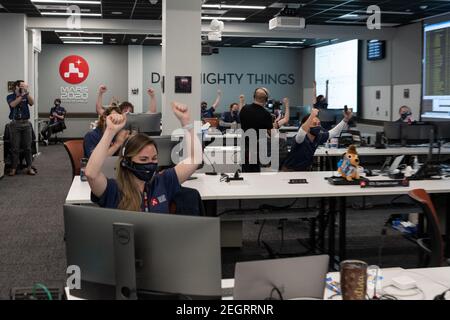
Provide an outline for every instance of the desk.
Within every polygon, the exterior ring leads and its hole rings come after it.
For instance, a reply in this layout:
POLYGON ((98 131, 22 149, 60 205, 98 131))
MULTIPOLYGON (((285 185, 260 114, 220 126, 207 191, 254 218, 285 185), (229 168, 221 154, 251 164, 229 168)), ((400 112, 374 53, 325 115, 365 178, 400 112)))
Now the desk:
MULTIPOLYGON (((330 198, 330 210, 329 225, 334 226, 337 213, 339 211, 339 255, 341 260, 346 259, 346 199, 350 197, 371 196, 387 196, 407 194, 411 190, 421 188, 432 194, 450 194, 450 179, 415 181, 411 181, 410 187, 361 188, 357 186, 335 186, 328 183, 324 178, 331 176, 332 172, 270 172, 268 173, 242 173, 243 181, 220 182, 220 175, 212 176, 201 174, 193 174, 198 179, 186 181, 183 186, 197 189, 204 202, 208 215, 217 215, 217 201, 224 200, 265 199, 308 198, 330 198), (307 179, 308 184, 288 184, 289 179, 303 179, 307 179), (339 202, 339 208, 336 207, 339 202)), ((81 182, 79 177, 75 177, 70 190, 66 199, 66 203, 75 204, 85 204, 90 203, 90 188, 86 182, 81 182)), ((446 257, 450 256, 450 197, 447 197, 446 225, 445 229, 446 257)), ((330 257, 335 257, 335 227, 328 228, 329 238, 329 253, 330 257)), ((387 177, 372 177, 371 180, 383 180, 387 177)))
MULTIPOLYGON (((392 278, 400 276, 407 276, 414 279, 419 287, 424 293, 425 297, 424 298, 421 294, 413 295, 407 298, 397 298, 400 300, 433 300, 435 296, 444 292, 445 290, 450 289, 450 267, 443 267, 439 268, 421 268, 415 269, 389 268, 381 269, 381 275, 383 279, 381 283, 382 287, 387 286, 392 283, 392 278)), ((324 300, 342 300, 340 296, 333 298, 334 292, 327 288, 326 287, 324 294, 324 300)), ((222 279, 222 288, 229 290, 234 288, 234 279, 222 279)), ((330 278, 334 281, 339 282, 340 276, 338 272, 328 273, 326 278, 330 278)), ((224 296, 222 300, 233 300, 233 296, 224 296)), ((369 295, 372 292, 368 292, 369 295)))
MULTIPOLYGON (((360 157, 361 156, 386 156, 409 155, 426 155, 430 152, 428 147, 389 147, 385 149, 377 149, 373 147, 360 147, 356 149, 360 157)), ((315 157, 325 157, 329 156, 334 157, 340 157, 348 150, 345 148, 326 148, 322 146, 317 149, 315 153, 315 157)), ((450 155, 450 148, 441 148, 441 155, 450 155)), ((433 150, 433 154, 438 154, 438 149, 434 148, 433 150)))

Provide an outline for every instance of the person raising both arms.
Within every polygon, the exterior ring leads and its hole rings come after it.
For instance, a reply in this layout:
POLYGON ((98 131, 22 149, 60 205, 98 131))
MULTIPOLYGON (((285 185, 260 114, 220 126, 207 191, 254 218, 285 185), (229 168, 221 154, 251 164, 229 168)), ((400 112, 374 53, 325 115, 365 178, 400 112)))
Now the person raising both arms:
POLYGON ((222 92, 219 88, 217 91, 217 96, 215 101, 211 107, 209 109, 208 107, 208 103, 205 101, 201 102, 201 117, 202 119, 207 118, 212 118, 214 117, 214 113, 218 107, 220 103, 222 95, 222 92))
POLYGON ((101 170, 104 162, 108 156, 110 145, 115 135, 119 133, 126 124, 126 115, 114 114, 109 115, 106 120, 107 124, 105 132, 100 142, 95 149, 87 165, 85 173, 92 191, 91 200, 102 207, 125 210, 158 213, 169 213, 169 208, 175 194, 180 190, 181 184, 187 180, 195 171, 201 161, 202 153, 201 143, 194 131, 188 108, 184 105, 174 102, 172 106, 172 110, 186 131, 185 136, 188 153, 187 158, 172 168, 158 174, 158 152, 155 142, 148 136, 144 134, 137 134, 129 138, 122 148, 119 159, 120 165, 117 172, 117 179, 107 179, 101 170))
POLYGON ((348 127, 348 123, 351 119, 353 115, 352 111, 350 109, 346 112, 344 112, 344 119, 336 126, 332 130, 327 131, 321 127, 319 117, 318 119, 319 109, 314 108, 309 116, 304 117, 302 121, 302 125, 295 137, 295 141, 291 150, 284 161, 282 167, 282 171, 309 171, 314 159, 314 154, 319 145, 323 144, 328 140, 339 136, 342 130, 346 130, 348 127))
POLYGON ((325 96, 323 95, 317 95, 317 83, 315 80, 313 83, 313 108, 322 109, 327 109, 328 105, 328 98, 329 84, 329 80, 326 80, 326 91, 325 96))
MULTIPOLYGON (((105 112, 105 108, 103 106, 103 96, 108 90, 106 85, 103 84, 99 86, 97 99, 96 104, 96 110, 97 114, 101 116, 105 112)), ((113 104, 119 107, 122 113, 126 114, 130 113, 134 113, 134 107, 132 103, 126 101, 119 104, 116 98, 113 98, 112 102, 109 106, 114 106, 113 104)), ((147 113, 157 113, 157 103, 154 88, 150 88, 146 91, 150 98, 150 100, 147 113)))

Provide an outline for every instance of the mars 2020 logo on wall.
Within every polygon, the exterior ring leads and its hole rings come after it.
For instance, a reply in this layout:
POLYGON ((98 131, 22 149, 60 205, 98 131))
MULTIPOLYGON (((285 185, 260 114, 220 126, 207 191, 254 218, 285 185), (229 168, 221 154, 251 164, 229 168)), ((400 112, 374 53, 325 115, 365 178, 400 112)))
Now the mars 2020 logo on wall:
MULTIPOLYGON (((61 62, 59 68, 59 72, 62 79, 66 82, 72 85, 77 85, 83 83, 87 78, 89 74, 89 65, 87 61, 82 57, 77 55, 72 55, 64 58, 61 62)), ((88 87, 84 86, 70 86, 66 87, 62 86, 61 89, 61 100, 66 103, 87 103, 88 99, 88 87)))
POLYGON ((89 74, 89 66, 87 62, 83 57, 75 55, 71 55, 63 59, 60 65, 59 71, 61 76, 63 80, 70 84, 75 85, 84 82, 87 78, 89 74))

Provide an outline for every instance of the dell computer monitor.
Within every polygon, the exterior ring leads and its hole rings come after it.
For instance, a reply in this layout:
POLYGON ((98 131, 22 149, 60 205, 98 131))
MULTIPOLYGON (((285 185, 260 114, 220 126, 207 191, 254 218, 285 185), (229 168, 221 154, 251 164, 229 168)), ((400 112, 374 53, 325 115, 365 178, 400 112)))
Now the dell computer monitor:
POLYGON ((88 299, 116 299, 116 272, 118 264, 131 264, 135 269, 130 273, 135 273, 136 285, 138 298, 171 297, 184 297, 192 299, 218 299, 221 295, 221 261, 220 238, 220 218, 187 216, 179 215, 133 212, 86 206, 78 206, 64 205, 64 214, 67 266, 79 266, 81 273, 81 290, 70 290, 70 294, 76 297, 88 299), (135 261, 129 261, 119 254, 123 248, 117 249, 117 232, 112 232, 117 224, 124 224, 133 226, 134 238, 119 234, 120 245, 125 245, 133 240, 135 261))
POLYGON ((143 113, 145 114, 128 114, 127 117, 126 129, 131 131, 135 131, 139 133, 143 133, 147 134, 151 136, 157 136, 161 134, 161 120, 162 116, 161 113, 157 113, 151 114, 143 113))

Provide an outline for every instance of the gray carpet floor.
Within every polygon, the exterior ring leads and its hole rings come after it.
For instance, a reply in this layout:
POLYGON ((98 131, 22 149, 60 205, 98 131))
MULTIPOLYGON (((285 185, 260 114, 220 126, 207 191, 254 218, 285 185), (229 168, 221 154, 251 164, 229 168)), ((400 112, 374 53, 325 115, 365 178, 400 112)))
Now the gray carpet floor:
MULTIPOLYGON (((12 177, 5 176, 0 182, 0 299, 8 299, 12 287, 29 287, 38 282, 51 286, 62 286, 65 282, 65 248, 63 238, 64 229, 63 222, 63 205, 71 183, 71 166, 63 145, 40 147, 41 154, 33 164, 38 170, 38 176, 29 176, 22 174, 12 177)), ((367 214, 362 212, 348 215, 348 257, 362 259, 372 264, 380 263, 378 256, 380 240, 380 231, 387 217, 385 212, 367 214)), ((239 249, 222 249, 223 277, 233 277, 236 261, 260 260, 267 257, 267 251, 259 246, 256 240, 261 225, 250 221, 244 223, 244 246, 239 249)), ((417 248, 393 232, 389 232, 384 241, 383 257, 381 263, 384 267, 392 266, 415 267, 417 262, 417 248)), ((297 252, 305 250, 295 239, 308 237, 308 229, 306 225, 297 221, 286 222, 282 252, 297 252)), ((280 246, 281 233, 277 221, 271 221, 265 225, 262 235, 262 240, 266 241, 277 250, 280 246)))

